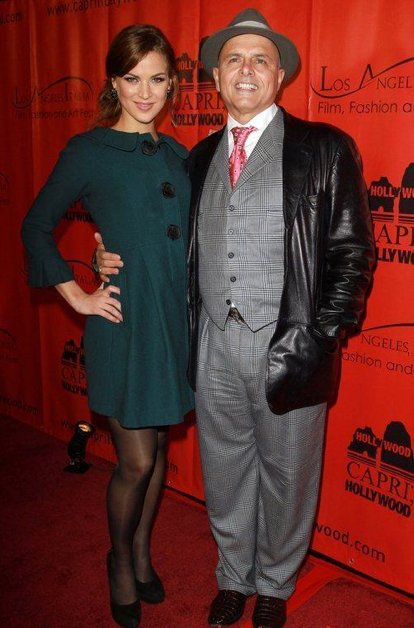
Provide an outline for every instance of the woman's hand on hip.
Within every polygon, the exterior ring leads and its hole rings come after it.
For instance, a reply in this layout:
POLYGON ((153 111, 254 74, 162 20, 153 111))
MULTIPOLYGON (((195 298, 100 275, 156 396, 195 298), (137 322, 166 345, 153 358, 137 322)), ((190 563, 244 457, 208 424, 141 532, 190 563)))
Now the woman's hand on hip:
POLYGON ((103 317, 112 322, 118 323, 123 321, 121 309, 121 304, 118 299, 111 296, 112 293, 120 295, 120 288, 116 286, 110 285, 104 288, 99 288, 94 292, 90 294, 85 293, 80 297, 77 298, 73 304, 74 309, 79 313, 86 315, 98 315, 103 317))
POLYGON ((113 294, 120 295, 120 288, 111 284, 105 288, 101 287, 91 294, 87 293, 73 280, 56 285, 55 287, 61 295, 73 308, 77 312, 84 315, 98 315, 112 322, 116 323, 123 322, 120 300, 111 296, 113 294))

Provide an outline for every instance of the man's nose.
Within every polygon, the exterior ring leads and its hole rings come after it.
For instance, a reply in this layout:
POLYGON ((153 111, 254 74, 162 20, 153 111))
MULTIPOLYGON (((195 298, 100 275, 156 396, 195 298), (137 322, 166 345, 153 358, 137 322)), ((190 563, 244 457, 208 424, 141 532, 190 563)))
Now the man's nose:
POLYGON ((241 68, 241 73, 244 75, 249 75, 253 73, 253 68, 252 61, 249 59, 244 59, 241 68))

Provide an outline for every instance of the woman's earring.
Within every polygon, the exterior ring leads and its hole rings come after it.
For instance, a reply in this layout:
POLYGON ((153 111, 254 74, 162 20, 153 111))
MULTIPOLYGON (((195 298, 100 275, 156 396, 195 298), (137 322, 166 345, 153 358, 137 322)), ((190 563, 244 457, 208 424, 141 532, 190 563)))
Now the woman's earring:
POLYGON ((111 88, 110 93, 112 100, 117 101, 118 101, 118 93, 116 89, 115 88, 111 88))
POLYGON ((166 97, 167 99, 171 99, 172 95, 172 91, 170 87, 168 90, 167 88, 166 97))

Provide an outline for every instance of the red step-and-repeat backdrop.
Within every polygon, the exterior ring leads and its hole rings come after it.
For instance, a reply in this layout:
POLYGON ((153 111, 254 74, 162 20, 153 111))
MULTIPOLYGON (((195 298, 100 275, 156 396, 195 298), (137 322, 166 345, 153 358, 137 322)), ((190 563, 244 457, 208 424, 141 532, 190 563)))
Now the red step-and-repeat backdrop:
MULTIPOLYGON (((336 404, 330 409, 320 506, 312 547, 317 552, 402 591, 413 595, 414 423, 414 52, 412 41, 414 6, 411 0, 341 0, 332 3, 321 0, 256 0, 255 6, 266 15, 271 25, 296 41, 303 63, 298 79, 284 90, 280 101, 291 113, 305 118, 330 122, 353 135, 362 153, 379 257, 362 333, 348 341, 343 353, 341 384, 336 404)), ((213 85, 197 60, 200 39, 226 24, 252 1, 182 0, 0 0, 0 53, 2 60, 0 187, 2 297, 0 301, 0 411, 67 441, 77 420, 92 420, 97 428, 88 450, 114 461, 114 454, 104 419, 89 416, 83 354, 82 319, 69 310, 53 289, 31 290, 27 287, 24 257, 19 235, 22 218, 69 137, 86 129, 94 120, 96 99, 104 77, 104 59, 109 41, 123 27, 131 23, 155 23, 169 36, 177 55, 181 93, 180 103, 172 119, 164 118, 161 128, 189 147, 225 123, 226 116, 213 85)), ((97 282, 90 265, 94 227, 81 205, 70 206, 55 235, 82 288, 93 291, 97 282)), ((203 492, 193 414, 171 432, 167 481, 170 486, 202 499, 203 492)))

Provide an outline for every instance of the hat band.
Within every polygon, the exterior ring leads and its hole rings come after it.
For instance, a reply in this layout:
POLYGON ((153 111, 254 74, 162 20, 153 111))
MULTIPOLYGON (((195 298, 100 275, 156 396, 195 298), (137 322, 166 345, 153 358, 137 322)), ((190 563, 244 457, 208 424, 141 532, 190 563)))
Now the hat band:
POLYGON ((234 24, 229 28, 248 27, 260 28, 264 29, 269 30, 271 29, 266 25, 260 22, 252 21, 243 21, 245 22, 240 22, 236 24, 234 24))

